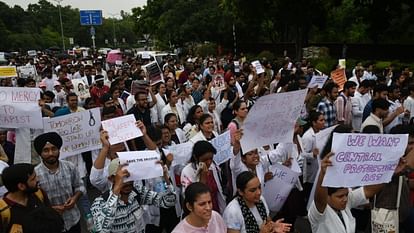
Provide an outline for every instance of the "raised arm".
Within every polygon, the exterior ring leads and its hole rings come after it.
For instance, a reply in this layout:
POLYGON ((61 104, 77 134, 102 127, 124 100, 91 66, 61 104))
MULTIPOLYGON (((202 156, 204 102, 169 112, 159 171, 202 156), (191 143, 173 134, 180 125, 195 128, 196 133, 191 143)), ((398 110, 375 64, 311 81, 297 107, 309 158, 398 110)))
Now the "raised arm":
POLYGON ((149 150, 156 150, 157 148, 157 146, 148 135, 147 132, 146 128, 143 122, 142 121, 138 121, 137 120, 136 125, 141 131, 143 135, 142 137, 145 145, 149 150))
POLYGON ((321 167, 319 175, 315 192, 314 202, 316 207, 319 212, 320 213, 324 213, 325 210, 327 205, 328 195, 328 188, 326 187, 322 187, 322 183, 328 166, 332 166, 332 161, 331 163, 330 158, 333 154, 331 151, 321 162, 321 167))

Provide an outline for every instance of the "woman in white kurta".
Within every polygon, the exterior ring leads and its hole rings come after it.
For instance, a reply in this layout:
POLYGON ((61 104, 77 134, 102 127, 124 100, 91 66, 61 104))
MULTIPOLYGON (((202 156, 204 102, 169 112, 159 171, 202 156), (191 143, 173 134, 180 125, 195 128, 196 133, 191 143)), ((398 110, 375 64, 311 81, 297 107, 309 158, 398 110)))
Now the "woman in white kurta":
POLYGON ((270 213, 265 200, 262 195, 261 185, 259 180, 256 175, 248 171, 240 173, 236 180, 237 192, 237 196, 229 203, 224 212, 223 217, 226 224, 228 233, 258 233, 271 232, 282 233, 290 231, 291 224, 283 223, 281 219, 275 222, 272 221, 270 217, 270 213))
POLYGON ((213 210, 214 210, 222 214, 226 206, 226 198, 223 192, 221 181, 221 171, 218 165, 217 166, 213 160, 213 155, 217 152, 215 148, 209 142, 204 140, 200 140, 194 144, 191 158, 190 163, 186 165, 182 171, 181 176, 181 182, 184 194, 187 187, 191 184, 195 182, 200 182, 205 184, 209 186, 211 190, 212 199, 213 205, 213 210))

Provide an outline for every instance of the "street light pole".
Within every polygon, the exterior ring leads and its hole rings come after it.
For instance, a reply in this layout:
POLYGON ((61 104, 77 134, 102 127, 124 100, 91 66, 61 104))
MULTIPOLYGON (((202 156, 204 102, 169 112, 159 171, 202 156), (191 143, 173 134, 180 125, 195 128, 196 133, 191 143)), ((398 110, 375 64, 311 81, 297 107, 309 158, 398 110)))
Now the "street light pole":
POLYGON ((117 38, 116 40, 116 35, 115 20, 117 19, 114 17, 120 14, 110 14, 108 15, 112 16, 113 24, 113 35, 114 49, 116 48, 117 38))
POLYGON ((63 30, 63 25, 61 11, 61 2, 64 0, 52 0, 55 1, 57 3, 58 3, 59 16, 60 20, 61 34, 62 42, 62 46, 64 52, 66 50, 65 47, 64 35, 63 30))

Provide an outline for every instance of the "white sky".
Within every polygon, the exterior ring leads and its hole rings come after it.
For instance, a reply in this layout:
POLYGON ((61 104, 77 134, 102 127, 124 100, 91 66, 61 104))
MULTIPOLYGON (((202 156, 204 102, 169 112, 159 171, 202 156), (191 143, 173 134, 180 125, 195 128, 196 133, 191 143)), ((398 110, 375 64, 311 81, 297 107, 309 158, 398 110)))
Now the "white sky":
MULTIPOLYGON (((78 8, 81 10, 103 10, 103 17, 112 17, 111 14, 120 14, 120 11, 123 10, 130 13, 132 8, 145 5, 147 0, 64 0, 61 2, 62 6, 71 5, 72 8, 78 8)), ((31 3, 37 3, 39 0, 0 0, 11 6, 18 5, 27 10, 27 5, 31 3)), ((57 3, 51 0, 47 0, 54 5, 57 5, 57 3)))

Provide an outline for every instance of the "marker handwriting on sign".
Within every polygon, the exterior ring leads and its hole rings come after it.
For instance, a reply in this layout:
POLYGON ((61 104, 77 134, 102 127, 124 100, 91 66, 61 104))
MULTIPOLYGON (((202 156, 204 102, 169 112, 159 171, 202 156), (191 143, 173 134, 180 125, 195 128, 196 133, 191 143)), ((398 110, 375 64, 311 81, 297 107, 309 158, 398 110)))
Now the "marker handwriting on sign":
POLYGON ((400 142, 400 138, 396 137, 392 137, 376 135, 371 136, 359 135, 349 135, 348 138, 347 142, 347 146, 357 146, 362 147, 366 146, 371 147, 384 147, 382 146, 389 147, 398 147, 400 142))
POLYGON ((335 153, 331 160, 333 165, 327 169, 325 177, 322 186, 327 187, 355 187, 389 182, 399 162, 405 151, 408 140, 408 135, 401 134, 397 135, 377 134, 334 133, 332 144, 332 151, 335 153))

